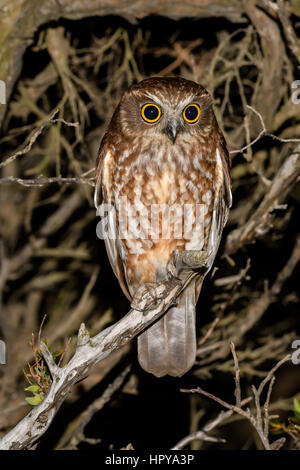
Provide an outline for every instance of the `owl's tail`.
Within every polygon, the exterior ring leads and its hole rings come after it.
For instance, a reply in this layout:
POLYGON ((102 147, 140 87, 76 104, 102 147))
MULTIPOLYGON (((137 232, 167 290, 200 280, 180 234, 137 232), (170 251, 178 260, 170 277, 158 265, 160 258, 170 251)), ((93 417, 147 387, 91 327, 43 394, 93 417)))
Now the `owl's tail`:
POLYGON ((177 305, 173 307, 158 321, 139 336, 138 341, 138 357, 141 367, 148 372, 153 374, 158 377, 166 375, 177 376, 181 376, 187 372, 194 364, 196 355, 196 344, 195 313, 196 301, 201 287, 198 282, 197 289, 194 279, 187 287, 177 300, 177 305))

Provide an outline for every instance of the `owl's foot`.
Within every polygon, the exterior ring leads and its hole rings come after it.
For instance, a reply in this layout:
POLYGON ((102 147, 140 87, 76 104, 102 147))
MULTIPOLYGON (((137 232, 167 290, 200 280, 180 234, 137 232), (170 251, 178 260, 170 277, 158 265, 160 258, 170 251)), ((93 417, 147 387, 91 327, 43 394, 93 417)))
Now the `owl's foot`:
MULTIPOLYGON (((148 283, 140 287, 134 295, 132 300, 131 307, 136 310, 141 311, 145 313, 158 307, 163 299, 166 295, 166 289, 169 284, 173 284, 177 282, 182 282, 182 278, 186 276, 186 272, 202 268, 207 266, 207 262, 209 255, 205 250, 187 250, 182 252, 176 251, 167 266, 167 276, 168 280, 160 283, 148 283)), ((174 299, 174 304, 176 304, 176 299, 174 299)))
POLYGON ((162 300, 164 296, 163 295, 165 289, 163 284, 147 283, 139 288, 134 295, 132 300, 131 307, 136 310, 141 311, 145 314, 149 311, 154 309, 158 307, 162 300))
POLYGON ((168 279, 174 277, 179 279, 182 272, 202 268, 207 266, 207 262, 210 255, 207 251, 203 250, 190 250, 180 251, 176 250, 172 259, 171 258, 167 266, 168 279))
POLYGON ((187 250, 182 253, 181 262, 183 268, 187 267, 188 268, 194 269, 198 269, 206 266, 209 255, 206 250, 187 250))

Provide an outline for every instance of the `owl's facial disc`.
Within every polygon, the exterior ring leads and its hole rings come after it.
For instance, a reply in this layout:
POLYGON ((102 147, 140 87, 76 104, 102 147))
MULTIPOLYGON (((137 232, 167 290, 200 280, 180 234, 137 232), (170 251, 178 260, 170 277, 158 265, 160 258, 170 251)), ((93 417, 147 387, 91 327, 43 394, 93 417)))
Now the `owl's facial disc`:
POLYGON ((173 144, 175 143, 178 133, 182 131, 187 130, 185 124, 190 125, 195 124, 198 122, 200 115, 200 107, 197 103, 193 103, 188 105, 183 109, 182 116, 174 117, 179 114, 178 110, 173 111, 173 116, 168 118, 167 119, 166 125, 164 129, 164 133, 168 136, 173 144))

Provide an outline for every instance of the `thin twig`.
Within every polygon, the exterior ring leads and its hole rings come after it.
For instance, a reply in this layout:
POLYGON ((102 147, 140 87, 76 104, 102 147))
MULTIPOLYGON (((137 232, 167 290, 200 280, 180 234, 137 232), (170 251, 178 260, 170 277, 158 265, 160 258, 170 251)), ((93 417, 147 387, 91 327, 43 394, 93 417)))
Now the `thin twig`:
MULTIPOLYGON (((78 444, 81 442, 85 442, 88 440, 84 434, 84 430, 95 414, 99 412, 111 399, 115 392, 121 388, 128 375, 132 366, 128 365, 114 380, 106 389, 102 395, 92 402, 80 416, 79 418, 76 418, 76 427, 68 437, 68 442, 58 444, 57 449, 62 449, 66 450, 73 449, 77 449, 78 444)), ((72 422, 70 427, 74 427, 72 422)))
POLYGON ((47 184, 58 184, 62 183, 67 184, 86 184, 91 186, 95 186, 94 180, 93 178, 89 179, 85 179, 80 177, 50 177, 48 178, 44 177, 40 177, 32 179, 27 178, 25 179, 10 176, 5 178, 0 178, 0 184, 10 183, 14 183, 29 187, 30 186, 35 186, 40 187, 47 184))
POLYGON ((237 150, 232 150, 231 149, 230 154, 236 154, 244 152, 246 150, 251 147, 264 136, 267 136, 282 143, 296 143, 300 142, 300 139, 296 138, 287 139, 281 138, 273 134, 268 132, 265 125, 262 115, 255 109, 251 106, 250 105, 246 105, 247 109, 248 108, 257 115, 260 121, 262 128, 262 129, 256 138, 250 142, 248 144, 237 150))
POLYGON ((281 440, 280 442, 276 441, 271 445, 268 436, 268 423, 271 417, 268 410, 269 410, 270 396, 272 388, 274 375, 275 371, 283 364, 291 360, 291 355, 289 354, 276 364, 270 371, 257 389, 253 384, 252 388, 255 404, 256 414, 254 415, 248 408, 246 411, 242 409, 243 403, 241 400, 240 379, 239 372, 239 365, 233 342, 230 344, 235 366, 235 388, 236 404, 232 405, 199 387, 195 389, 186 390, 184 389, 180 391, 190 393, 198 393, 207 397, 215 401, 225 408, 226 408, 248 420, 252 425, 260 438, 265 450, 278 450, 285 442, 281 440), (264 423, 262 419, 262 413, 260 401, 264 387, 269 380, 271 383, 266 401, 263 408, 264 416, 264 423))
MULTIPOLYGON (((226 413, 222 410, 215 418, 204 426, 203 429, 189 435, 180 440, 171 450, 178 450, 183 449, 186 445, 195 440, 201 440, 211 442, 218 442, 223 443, 227 440, 220 438, 213 438, 206 434, 225 422, 229 418, 233 415, 234 411, 229 409, 226 413)), ((244 406, 252 400, 252 397, 249 397, 241 402, 241 406, 244 406)), ((187 393, 189 392, 194 393, 190 390, 186 390, 182 389, 181 391, 187 393)))
POLYGON ((40 136, 44 129, 46 127, 50 124, 59 122, 63 122, 65 125, 70 126, 77 127, 79 124, 76 122, 68 122, 62 119, 56 118, 55 120, 54 117, 59 113, 59 109, 56 109, 50 116, 31 136, 28 143, 23 149, 19 150, 6 159, 5 161, 0 163, 0 168, 6 166, 14 161, 20 156, 25 154, 29 152, 39 136, 40 136))

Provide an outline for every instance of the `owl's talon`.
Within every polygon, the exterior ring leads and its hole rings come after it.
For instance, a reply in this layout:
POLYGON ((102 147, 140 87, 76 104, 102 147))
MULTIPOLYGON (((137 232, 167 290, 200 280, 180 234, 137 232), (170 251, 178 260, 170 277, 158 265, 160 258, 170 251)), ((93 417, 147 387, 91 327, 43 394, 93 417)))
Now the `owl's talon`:
POLYGON ((131 304, 131 308, 142 312, 146 313, 158 307, 163 297, 160 296, 161 292, 161 284, 151 284, 149 283, 139 288, 135 294, 134 293, 133 299, 131 304))
POLYGON ((208 253, 204 250, 188 250, 184 252, 183 257, 183 262, 188 266, 194 268, 198 268, 205 267, 208 257, 208 253))
POLYGON ((177 255, 176 266, 178 271, 189 269, 198 269, 206 266, 209 255, 206 250, 187 250, 185 251, 180 253, 180 255, 177 255))

